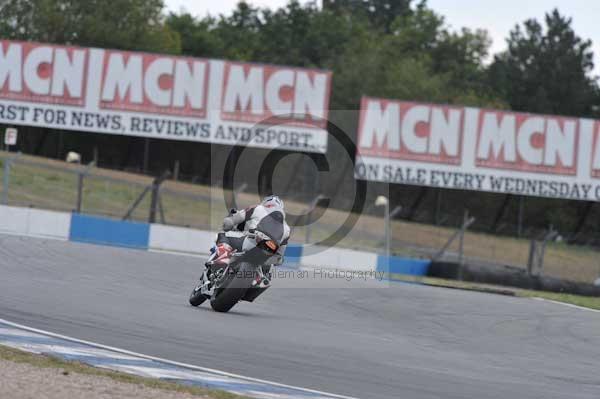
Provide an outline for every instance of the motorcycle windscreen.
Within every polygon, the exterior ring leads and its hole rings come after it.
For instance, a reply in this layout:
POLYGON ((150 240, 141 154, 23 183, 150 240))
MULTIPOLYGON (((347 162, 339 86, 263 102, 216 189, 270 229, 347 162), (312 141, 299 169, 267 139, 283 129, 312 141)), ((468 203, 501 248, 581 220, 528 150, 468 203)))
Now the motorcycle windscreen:
POLYGON ((284 216, 282 212, 278 211, 275 211, 270 213, 261 220, 257 225, 256 230, 260 231, 268 236, 279 244, 281 244, 283 238, 284 230, 284 216))

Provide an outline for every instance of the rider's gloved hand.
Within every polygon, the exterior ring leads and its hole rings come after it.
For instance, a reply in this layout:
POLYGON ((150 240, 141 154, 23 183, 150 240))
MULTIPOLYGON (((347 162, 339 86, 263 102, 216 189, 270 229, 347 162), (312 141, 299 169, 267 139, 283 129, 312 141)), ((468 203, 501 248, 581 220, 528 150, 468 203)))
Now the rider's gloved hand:
POLYGON ((226 217, 223 221, 223 226, 222 226, 224 231, 229 231, 233 229, 235 225, 233 221, 230 217, 226 217))

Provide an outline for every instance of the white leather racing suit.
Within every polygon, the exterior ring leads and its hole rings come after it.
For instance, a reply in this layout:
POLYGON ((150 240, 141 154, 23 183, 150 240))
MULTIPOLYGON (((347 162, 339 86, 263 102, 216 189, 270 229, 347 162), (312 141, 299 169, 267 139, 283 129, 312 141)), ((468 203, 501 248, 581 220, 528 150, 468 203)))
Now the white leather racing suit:
MULTIPOLYGON (((225 218, 223 223, 224 237, 219 237, 218 241, 223 241, 223 238, 234 248, 239 250, 244 248, 247 241, 245 234, 249 232, 259 231, 267 235, 278 244, 278 249, 272 263, 276 265, 283 263, 283 258, 290 234, 290 228, 285 220, 285 213, 282 207, 270 202, 267 202, 253 207, 238 211, 225 218), (239 231, 232 231, 236 226, 239 231)), ((255 243, 247 243, 250 245, 255 245, 255 243)))

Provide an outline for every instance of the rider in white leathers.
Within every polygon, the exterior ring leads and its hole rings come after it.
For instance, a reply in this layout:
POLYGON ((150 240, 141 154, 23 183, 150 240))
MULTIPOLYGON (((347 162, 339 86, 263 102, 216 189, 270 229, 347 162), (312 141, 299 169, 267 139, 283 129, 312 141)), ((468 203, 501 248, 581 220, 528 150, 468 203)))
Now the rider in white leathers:
POLYGON ((219 233, 217 240, 217 246, 220 244, 228 244, 234 249, 239 250, 246 249, 244 245, 255 245, 255 243, 249 243, 244 234, 249 233, 260 232, 266 234, 277 243, 278 247, 275 255, 271 264, 278 265, 283 263, 283 258, 290 234, 290 228, 286 222, 286 218, 283 201, 277 196, 272 195, 266 197, 259 205, 238 211, 223 219, 223 229, 226 233, 219 233))

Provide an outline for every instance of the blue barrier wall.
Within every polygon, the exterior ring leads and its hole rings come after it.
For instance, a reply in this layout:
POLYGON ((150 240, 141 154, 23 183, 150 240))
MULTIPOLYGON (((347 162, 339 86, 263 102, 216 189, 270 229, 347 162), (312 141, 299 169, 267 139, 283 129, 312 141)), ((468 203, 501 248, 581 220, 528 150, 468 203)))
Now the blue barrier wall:
POLYGON ((426 275, 432 261, 426 260, 421 260, 405 258, 394 257, 378 256, 377 261, 377 271, 386 273, 422 276, 426 275))
POLYGON ((285 259, 285 266, 299 266, 303 251, 303 245, 293 245, 291 244, 286 247, 285 255, 284 253, 285 259))
POLYGON ((78 214, 72 214, 69 239, 72 241, 133 248, 144 249, 148 249, 150 225, 145 223, 139 223, 78 214))
MULTIPOLYGON (((77 214, 71 214, 71 221, 69 239, 73 241, 140 249, 149 249, 150 224, 124 221, 101 217, 77 214)), ((422 276, 426 275, 431 262, 427 260, 419 260, 406 258, 377 256, 377 271, 386 273, 422 276)), ((285 265, 294 268, 300 266, 303 255, 303 245, 287 245, 285 256, 285 265)))

